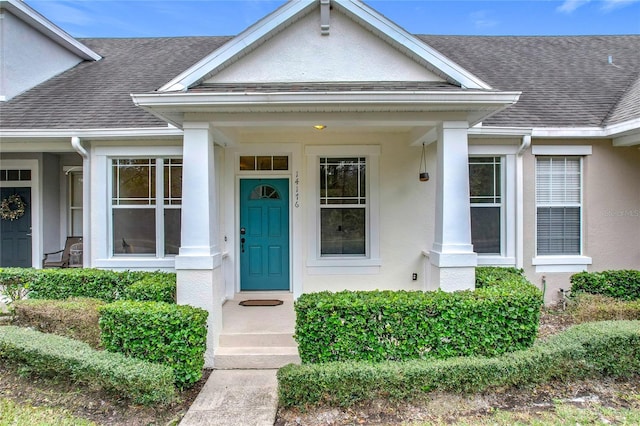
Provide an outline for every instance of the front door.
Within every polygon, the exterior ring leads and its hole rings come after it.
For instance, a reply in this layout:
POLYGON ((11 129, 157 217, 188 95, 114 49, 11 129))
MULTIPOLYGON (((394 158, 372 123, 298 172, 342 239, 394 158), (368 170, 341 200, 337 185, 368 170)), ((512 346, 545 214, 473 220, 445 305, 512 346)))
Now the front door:
POLYGON ((0 218, 0 266, 5 267, 32 267, 31 216, 31 187, 6 187, 0 189, 0 200, 8 204, 6 212, 9 216, 0 218), (18 213, 18 205, 15 203, 7 203, 16 196, 20 198, 24 207, 24 213, 18 213), (11 217, 20 215, 12 220, 11 217))
POLYGON ((239 231, 240 245, 240 289, 244 291, 289 290, 289 190, 288 179, 241 179, 240 184, 240 227, 239 231))

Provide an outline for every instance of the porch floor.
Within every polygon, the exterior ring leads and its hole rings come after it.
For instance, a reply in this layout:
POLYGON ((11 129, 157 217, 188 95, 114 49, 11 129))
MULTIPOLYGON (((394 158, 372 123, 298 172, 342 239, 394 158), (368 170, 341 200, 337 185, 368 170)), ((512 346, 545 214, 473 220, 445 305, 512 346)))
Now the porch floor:
POLYGON ((297 350, 297 345, 293 337, 295 326, 295 313, 293 307, 293 297, 291 293, 285 292, 250 292, 236 294, 234 298, 225 302, 222 308, 223 329, 220 336, 219 345, 215 352, 214 367, 218 369, 258 369, 279 368, 287 364, 300 362, 297 350), (266 307, 256 306, 246 307, 238 304, 242 301, 251 299, 278 299, 283 301, 283 305, 266 307))

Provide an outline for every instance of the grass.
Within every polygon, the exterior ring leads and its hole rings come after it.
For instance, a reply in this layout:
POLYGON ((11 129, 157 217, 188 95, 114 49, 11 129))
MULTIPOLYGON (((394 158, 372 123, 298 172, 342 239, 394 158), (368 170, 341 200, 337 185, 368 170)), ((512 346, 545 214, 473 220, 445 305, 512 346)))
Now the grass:
POLYGON ((512 411, 496 410, 487 414, 470 415, 457 417, 454 421, 451 417, 433 419, 425 423, 412 423, 413 426, 438 426, 442 425, 463 426, 518 426, 522 425, 533 426, 544 426, 555 425, 559 426, 592 425, 636 425, 640 424, 640 408, 611 408, 596 403, 592 403, 585 406, 578 406, 568 403, 557 403, 553 406, 539 411, 512 411))
POLYGON ((0 398, 0 426, 29 425, 36 426, 40 425, 47 426, 87 426, 96 425, 96 423, 75 417, 70 414, 66 410, 58 408, 42 407, 36 407, 26 404, 18 404, 11 400, 4 398, 0 398))

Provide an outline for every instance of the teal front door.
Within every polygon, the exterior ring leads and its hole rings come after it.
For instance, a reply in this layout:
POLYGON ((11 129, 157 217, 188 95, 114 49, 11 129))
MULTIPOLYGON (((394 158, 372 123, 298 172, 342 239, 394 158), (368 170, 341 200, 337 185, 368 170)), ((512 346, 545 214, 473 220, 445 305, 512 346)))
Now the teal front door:
MULTIPOLYGON (((20 197, 25 206, 24 213, 19 217, 12 220, 8 218, 4 219, 0 218, 0 267, 32 267, 32 261, 31 219, 31 188, 27 187, 0 188, 0 200, 4 200, 16 195, 20 197)), ((13 210, 16 208, 15 204, 10 204, 8 209, 13 210)))
POLYGON ((241 179, 240 184, 240 227, 239 231, 240 245, 240 287, 242 291, 289 290, 289 188, 288 179, 241 179))

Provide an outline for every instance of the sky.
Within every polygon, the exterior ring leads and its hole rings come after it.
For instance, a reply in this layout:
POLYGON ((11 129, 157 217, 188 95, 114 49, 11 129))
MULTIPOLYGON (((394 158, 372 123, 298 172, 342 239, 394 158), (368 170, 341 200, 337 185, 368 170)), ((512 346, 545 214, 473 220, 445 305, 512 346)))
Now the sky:
MULTIPOLYGON (((640 0, 500 0, 496 1, 472 0, 366 0, 365 2, 412 34, 485 35, 529 35, 640 34, 640 0)), ((260 0, 24 0, 33 8, 74 37, 141 37, 215 35, 235 35, 282 5, 286 1, 260 0)))

